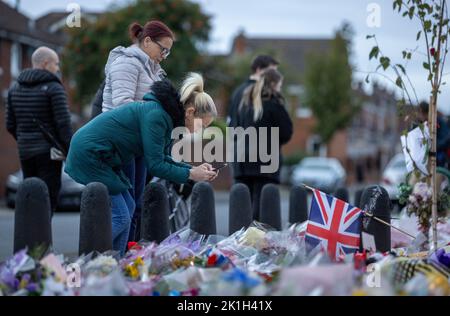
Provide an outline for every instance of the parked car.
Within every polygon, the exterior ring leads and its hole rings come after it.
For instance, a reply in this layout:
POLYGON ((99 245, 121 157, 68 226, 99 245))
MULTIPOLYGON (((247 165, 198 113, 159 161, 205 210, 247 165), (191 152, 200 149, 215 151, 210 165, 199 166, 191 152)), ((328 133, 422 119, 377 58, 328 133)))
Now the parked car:
POLYGON ((339 187, 345 185, 346 179, 346 172, 338 160, 334 158, 316 157, 306 157, 294 168, 291 180, 292 184, 297 185, 304 184, 320 190, 327 193, 332 193, 339 187))
POLYGON ((381 185, 386 189, 393 204, 398 204, 398 199, 399 192, 398 187, 400 183, 404 182, 407 174, 405 159, 403 153, 399 153, 392 158, 387 165, 383 172, 381 185))
MULTIPOLYGON (((61 188, 58 199, 57 210, 72 211, 79 211, 81 199, 81 193, 84 187, 85 186, 76 182, 67 174, 63 170, 61 177, 61 188)), ((19 186, 23 180, 23 175, 21 170, 20 170, 8 176, 6 183, 6 202, 8 207, 13 208, 15 207, 15 203, 16 193, 19 186)))

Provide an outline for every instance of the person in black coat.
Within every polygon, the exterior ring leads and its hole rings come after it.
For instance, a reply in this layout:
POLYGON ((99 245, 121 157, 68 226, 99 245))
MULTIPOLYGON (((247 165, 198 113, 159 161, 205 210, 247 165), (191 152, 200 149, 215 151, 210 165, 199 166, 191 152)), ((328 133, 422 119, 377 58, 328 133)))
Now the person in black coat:
POLYGON ((260 78, 263 72, 268 69, 277 69, 279 62, 272 57, 267 55, 258 55, 253 61, 251 67, 252 72, 249 78, 234 90, 231 96, 230 103, 228 109, 228 113, 227 122, 228 126, 232 127, 236 126, 236 117, 243 95, 245 89, 251 85, 255 84, 260 78))
POLYGON ((56 76, 59 72, 59 59, 56 52, 46 47, 40 47, 32 55, 32 69, 26 69, 21 72, 16 83, 9 90, 7 102, 6 125, 8 132, 16 139, 24 178, 33 177, 41 178, 48 186, 52 210, 55 209, 61 184, 61 172, 62 164, 61 157, 52 159, 51 152, 67 153, 72 135, 71 122, 66 93, 60 79, 56 76))
POLYGON ((264 72, 259 80, 245 89, 239 107, 236 117, 236 127, 241 127, 245 129, 251 127, 255 127, 258 138, 258 141, 249 141, 245 135, 237 136, 234 141, 235 151, 234 149, 233 175, 236 183, 244 183, 249 187, 252 198, 253 210, 253 216, 255 220, 259 220, 260 193, 264 185, 270 183, 278 184, 280 181, 280 169, 282 162, 281 149, 281 145, 285 144, 291 139, 293 131, 292 121, 285 108, 285 102, 283 97, 280 92, 283 78, 281 74, 275 69, 269 69, 264 72), (264 137, 266 143, 267 153, 271 158, 273 151, 271 137, 271 128, 278 128, 279 136, 276 150, 278 153, 279 164, 277 169, 273 172, 267 173, 262 172, 262 167, 270 164, 270 162, 264 162, 260 159, 261 151, 265 152, 259 146, 262 140, 259 138, 264 137), (244 162, 239 162, 238 157, 238 147, 245 150, 244 162), (251 162, 251 152, 257 153, 257 161, 251 162), (260 128, 267 128, 267 137, 261 134, 260 128))

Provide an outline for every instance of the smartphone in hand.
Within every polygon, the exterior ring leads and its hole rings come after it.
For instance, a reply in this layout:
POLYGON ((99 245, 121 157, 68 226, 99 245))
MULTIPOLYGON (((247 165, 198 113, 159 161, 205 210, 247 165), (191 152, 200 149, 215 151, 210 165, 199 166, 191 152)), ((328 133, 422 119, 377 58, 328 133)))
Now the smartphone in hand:
POLYGON ((219 170, 224 168, 228 166, 228 165, 229 164, 226 163, 222 164, 214 168, 213 171, 217 171, 215 172, 219 171, 219 170))

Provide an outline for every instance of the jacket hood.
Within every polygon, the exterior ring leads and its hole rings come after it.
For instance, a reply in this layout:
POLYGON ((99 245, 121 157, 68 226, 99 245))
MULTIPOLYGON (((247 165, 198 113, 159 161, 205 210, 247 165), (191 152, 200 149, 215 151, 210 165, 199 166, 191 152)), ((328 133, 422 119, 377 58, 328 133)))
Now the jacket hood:
POLYGON ((50 72, 46 70, 40 69, 24 69, 20 74, 17 80, 19 84, 26 85, 35 85, 47 82, 51 82, 54 81, 60 83, 61 83, 60 79, 57 76, 50 72))
POLYGON ((184 119, 185 113, 184 108, 180 100, 180 96, 178 92, 171 82, 167 79, 163 79, 162 81, 158 81, 153 84, 151 88, 152 92, 145 95, 143 100, 148 101, 156 99, 161 105, 166 112, 168 113, 172 120, 174 129, 175 128, 180 126, 184 126, 184 119))
POLYGON ((115 60, 121 56, 132 57, 137 59, 147 68, 153 73, 157 73, 161 71, 161 66, 153 61, 136 43, 128 47, 119 46, 115 48, 110 52, 107 63, 105 67, 105 73, 108 73, 111 65, 115 60))

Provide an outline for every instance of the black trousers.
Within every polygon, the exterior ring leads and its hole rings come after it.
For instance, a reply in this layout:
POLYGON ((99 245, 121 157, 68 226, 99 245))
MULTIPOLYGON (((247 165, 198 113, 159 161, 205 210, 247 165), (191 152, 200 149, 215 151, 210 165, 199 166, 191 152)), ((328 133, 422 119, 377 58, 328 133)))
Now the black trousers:
POLYGON ((260 206, 261 192, 264 185, 271 183, 277 183, 273 180, 268 178, 260 177, 240 177, 235 179, 235 183, 242 183, 246 185, 249 189, 251 195, 253 211, 253 219, 260 222, 260 206))
POLYGON ((42 179, 46 184, 48 188, 50 199, 52 215, 55 210, 57 205, 58 197, 61 186, 62 162, 53 160, 50 159, 50 152, 45 154, 40 154, 33 157, 25 160, 21 160, 21 164, 24 178, 35 177, 42 179))

